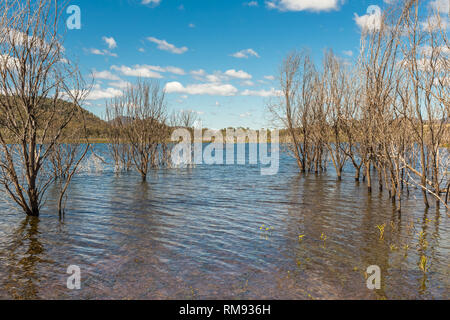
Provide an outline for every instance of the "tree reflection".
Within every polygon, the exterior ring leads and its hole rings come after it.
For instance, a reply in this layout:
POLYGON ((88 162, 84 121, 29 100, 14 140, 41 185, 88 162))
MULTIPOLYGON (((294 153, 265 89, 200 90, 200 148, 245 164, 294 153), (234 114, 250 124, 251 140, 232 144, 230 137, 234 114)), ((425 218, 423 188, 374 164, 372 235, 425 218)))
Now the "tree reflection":
POLYGON ((42 244, 39 240, 39 218, 35 217, 26 217, 13 232, 13 238, 7 252, 6 258, 7 262, 7 276, 5 288, 14 299, 35 299, 38 295, 37 281, 41 280, 36 268, 41 261, 41 257, 44 252, 44 248, 42 244))

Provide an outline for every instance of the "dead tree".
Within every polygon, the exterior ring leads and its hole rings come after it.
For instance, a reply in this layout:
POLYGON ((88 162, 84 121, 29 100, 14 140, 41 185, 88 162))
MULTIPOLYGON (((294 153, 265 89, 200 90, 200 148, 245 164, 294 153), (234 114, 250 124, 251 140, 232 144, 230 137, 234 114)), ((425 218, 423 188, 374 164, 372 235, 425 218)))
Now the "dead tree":
POLYGON ((152 169, 163 167, 168 165, 168 141, 170 132, 170 128, 167 124, 167 115, 165 99, 165 94, 158 82, 147 82, 140 79, 133 85, 128 86, 123 95, 113 100, 109 104, 110 116, 113 120, 114 128, 118 130, 116 134, 120 134, 119 141, 125 146, 129 147, 129 156, 133 166, 140 174, 143 181, 146 181, 148 173, 152 169))
POLYGON ((25 1, 13 0, 2 2, 0 12, 0 113, 2 125, 0 131, 0 181, 5 191, 23 210, 28 216, 38 216, 46 191, 55 178, 49 169, 50 158, 64 131, 75 117, 81 100, 86 93, 78 69, 64 55, 61 35, 57 29, 61 22, 60 15, 64 8, 56 1, 41 0, 37 1, 25 1), (61 116, 61 98, 69 102, 65 108, 64 116, 61 116))

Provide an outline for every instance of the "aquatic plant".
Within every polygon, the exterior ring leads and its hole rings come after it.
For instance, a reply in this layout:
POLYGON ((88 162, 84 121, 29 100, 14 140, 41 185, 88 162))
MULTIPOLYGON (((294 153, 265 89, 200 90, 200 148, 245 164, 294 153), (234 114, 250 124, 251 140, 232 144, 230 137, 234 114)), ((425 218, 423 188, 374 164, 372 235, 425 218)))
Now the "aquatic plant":
POLYGON ((419 236, 419 240, 418 238, 420 248, 419 249, 425 250, 427 248, 428 244, 427 240, 426 239, 426 234, 422 231, 420 231, 419 236))
POLYGON ((426 256, 422 255, 419 263, 419 267, 425 274, 427 271, 427 260, 426 256))
POLYGON ((320 238, 323 240, 323 245, 325 248, 326 244, 327 236, 323 233, 322 233, 320 238))
POLYGON ((386 225, 385 223, 381 225, 377 225, 377 227, 380 233, 380 235, 379 239, 382 240, 384 239, 384 233, 386 225))

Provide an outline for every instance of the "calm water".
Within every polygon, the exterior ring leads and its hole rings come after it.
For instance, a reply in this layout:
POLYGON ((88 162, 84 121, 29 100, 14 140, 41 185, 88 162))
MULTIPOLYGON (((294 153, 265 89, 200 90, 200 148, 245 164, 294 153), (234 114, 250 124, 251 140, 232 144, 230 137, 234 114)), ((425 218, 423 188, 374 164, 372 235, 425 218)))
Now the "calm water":
MULTIPOLYGON (((0 298, 35 299, 110 299, 385 299, 448 299, 449 289, 450 223, 447 214, 434 208, 425 212, 418 192, 414 191, 405 202, 401 217, 394 213, 385 194, 374 193, 369 197, 364 184, 355 184, 350 166, 341 182, 336 182, 333 170, 321 175, 299 175, 294 161, 282 153, 279 174, 274 176, 261 176, 258 166, 198 166, 192 169, 177 169, 154 172, 144 185, 135 173, 115 174, 110 167, 88 160, 82 174, 73 180, 64 223, 59 223, 53 203, 49 200, 40 219, 27 219, 0 194, 0 298), (379 265, 382 272, 382 290, 371 291, 366 288, 365 271, 368 265, 379 265), (66 289, 68 265, 78 265, 81 269, 82 290, 66 289), (418 266, 422 254, 427 258, 428 271, 425 275, 418 266), (386 224, 384 240, 380 240, 377 225, 386 224)), ((97 152, 106 157, 105 145, 96 145, 97 152)))

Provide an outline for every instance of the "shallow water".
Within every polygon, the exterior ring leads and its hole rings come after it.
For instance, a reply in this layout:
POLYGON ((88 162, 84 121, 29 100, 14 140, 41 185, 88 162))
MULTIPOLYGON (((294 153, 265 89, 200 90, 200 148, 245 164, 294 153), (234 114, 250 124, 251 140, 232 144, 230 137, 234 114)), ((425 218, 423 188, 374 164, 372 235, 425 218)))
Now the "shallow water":
MULTIPOLYGON (((116 173, 108 166, 90 162, 90 167, 72 181, 65 222, 59 223, 53 202, 49 200, 39 219, 28 219, 0 194, 0 298, 35 299, 248 299, 449 299, 449 272, 450 226, 448 216, 444 210, 424 209, 419 192, 414 190, 405 202, 401 217, 394 213, 386 195, 376 191, 369 196, 365 186, 354 182, 352 168, 347 166, 342 182, 337 182, 333 170, 321 175, 299 175, 294 160, 282 153, 279 174, 272 176, 261 176, 258 166, 201 165, 190 169, 175 169, 153 172, 144 184, 135 173, 116 173), (365 270, 370 264, 381 267, 382 289, 373 291, 366 288, 365 270), (78 265, 81 269, 81 290, 69 290, 66 286, 68 265, 78 265), (419 262, 423 255, 427 258, 427 273, 420 271, 419 262), (380 240, 377 225, 386 224, 384 239, 380 240)), ((107 157, 105 145, 96 145, 97 152, 107 157)))

